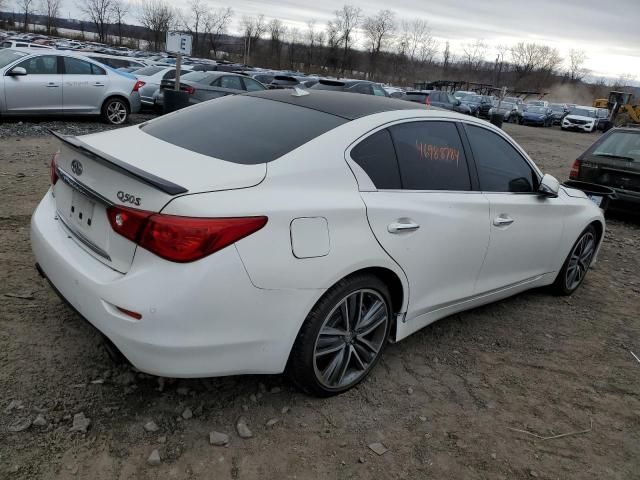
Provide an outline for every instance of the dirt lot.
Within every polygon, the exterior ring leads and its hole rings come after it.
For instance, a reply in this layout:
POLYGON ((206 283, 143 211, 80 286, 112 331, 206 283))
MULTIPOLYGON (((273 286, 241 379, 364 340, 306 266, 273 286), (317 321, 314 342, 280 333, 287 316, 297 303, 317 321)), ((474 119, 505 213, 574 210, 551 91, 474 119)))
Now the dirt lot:
MULTIPOLYGON (((187 381, 162 380, 112 365, 96 333, 57 298, 35 271, 29 243, 29 217, 48 186, 47 165, 55 145, 51 137, 6 135, 0 146, 0 478, 80 478, 94 480, 164 478, 248 479, 252 478, 463 479, 638 479, 640 462, 640 364, 629 351, 640 354, 640 222, 627 218, 610 219, 600 261, 575 296, 562 299, 537 290, 438 322, 398 344, 389 347, 370 379, 342 397, 320 400, 300 395, 284 378, 251 376, 187 381), (245 416, 255 437, 243 441, 234 428, 239 416, 245 416), (215 430, 231 435, 229 447, 210 446, 208 433, 215 430), (71 431, 74 415, 82 413, 91 421, 86 433, 71 431), (381 441, 389 450, 380 457, 367 447, 381 441), (542 437, 574 433, 560 438, 543 440, 511 429, 525 430, 542 437), (146 460, 156 448, 162 463, 151 467, 146 460), (153 419, 159 430, 148 433, 144 425, 153 419), (20 432, 12 432, 40 416, 44 418, 20 432)), ((546 171, 566 180, 572 161, 595 139, 595 135, 510 125, 505 127, 546 171)))

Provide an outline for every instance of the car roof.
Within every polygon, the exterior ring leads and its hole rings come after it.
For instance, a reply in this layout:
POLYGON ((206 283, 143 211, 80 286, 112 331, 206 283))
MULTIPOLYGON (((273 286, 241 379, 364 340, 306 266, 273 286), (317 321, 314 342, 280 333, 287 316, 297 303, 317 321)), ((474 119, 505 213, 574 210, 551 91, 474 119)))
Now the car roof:
POLYGON ((295 90, 285 89, 252 92, 244 95, 286 103, 323 112, 349 120, 353 120, 370 115, 389 111, 425 109, 428 107, 419 107, 414 103, 386 97, 327 90, 305 90, 308 94, 297 94, 295 90))

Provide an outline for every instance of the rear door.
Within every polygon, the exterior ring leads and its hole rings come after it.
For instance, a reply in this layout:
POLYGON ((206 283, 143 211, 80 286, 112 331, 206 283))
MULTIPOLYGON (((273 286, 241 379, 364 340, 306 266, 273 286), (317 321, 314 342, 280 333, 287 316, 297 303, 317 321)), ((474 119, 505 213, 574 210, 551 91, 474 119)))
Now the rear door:
POLYGON ((565 206, 561 198, 551 198, 538 195, 538 174, 518 150, 502 136, 484 127, 466 124, 465 129, 474 157, 481 189, 489 200, 490 212, 487 228, 491 231, 490 244, 477 286, 478 293, 484 293, 534 279, 557 269, 555 264, 556 250, 562 237, 565 206))
POLYGON ((60 72, 57 55, 42 55, 29 58, 19 63, 15 67, 23 67, 28 74, 24 76, 5 76, 4 80, 5 90, 5 101, 8 113, 31 113, 35 114, 39 113, 52 114, 60 113, 62 109, 62 76, 60 72))
POLYGON ((103 67, 75 57, 65 56, 63 60, 63 111, 66 113, 94 113, 99 112, 109 86, 109 77, 106 71, 103 67))
POLYGON ((375 133, 352 149, 350 156, 369 176, 378 190, 362 192, 370 225, 379 243, 406 273, 410 287, 409 317, 415 317, 455 303, 474 294, 476 279, 480 271, 489 241, 488 215, 489 207, 486 197, 474 188, 474 178, 455 123, 443 121, 413 121, 394 125, 375 133))

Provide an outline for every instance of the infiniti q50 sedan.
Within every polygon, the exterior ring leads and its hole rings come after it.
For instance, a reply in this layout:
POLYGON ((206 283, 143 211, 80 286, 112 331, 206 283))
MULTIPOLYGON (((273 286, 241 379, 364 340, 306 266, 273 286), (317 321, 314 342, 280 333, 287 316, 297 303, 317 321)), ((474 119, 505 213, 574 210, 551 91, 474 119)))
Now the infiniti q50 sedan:
POLYGON ((325 396, 343 392, 364 379, 378 361, 388 341, 398 341, 438 319, 536 287, 550 286, 560 294, 570 294, 579 287, 598 252, 605 228, 603 213, 580 191, 566 188, 538 169, 523 150, 505 133, 480 119, 393 99, 329 91, 269 90, 205 102, 134 127, 76 137, 60 137, 60 150, 51 160, 51 186, 32 217, 31 241, 40 272, 71 305, 113 343, 136 368, 152 374, 179 377, 288 372, 295 383, 308 393, 325 396))

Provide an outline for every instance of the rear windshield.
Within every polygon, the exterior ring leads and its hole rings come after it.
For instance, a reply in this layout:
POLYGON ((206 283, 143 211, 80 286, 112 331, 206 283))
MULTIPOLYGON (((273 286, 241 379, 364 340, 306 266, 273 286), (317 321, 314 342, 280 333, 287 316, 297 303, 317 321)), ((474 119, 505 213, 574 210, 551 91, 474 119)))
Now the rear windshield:
POLYGON ((151 76, 165 69, 167 67, 163 67, 151 66, 150 67, 140 68, 140 69, 136 71, 136 75, 149 76, 151 76))
POLYGON ((614 132, 602 141, 603 142, 593 150, 592 155, 610 157, 622 157, 626 159, 632 159, 633 161, 640 162, 640 133, 630 132, 614 132))
POLYGON ((278 158, 328 131, 345 123, 345 119, 315 110, 275 101, 240 95, 226 97, 202 103, 167 116, 159 118, 141 127, 142 131, 159 139, 197 153, 239 164, 257 164, 270 162, 278 158))

